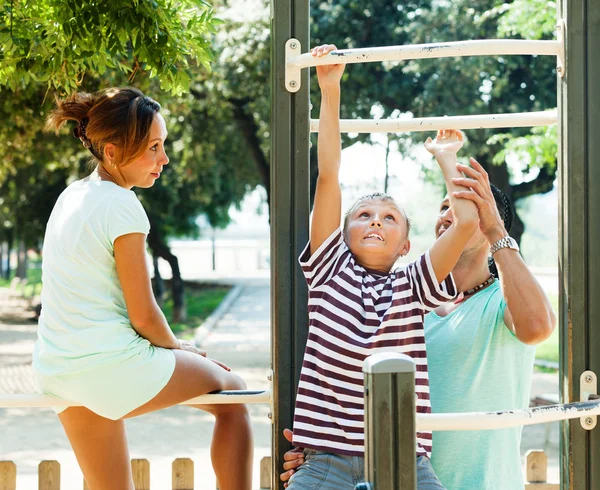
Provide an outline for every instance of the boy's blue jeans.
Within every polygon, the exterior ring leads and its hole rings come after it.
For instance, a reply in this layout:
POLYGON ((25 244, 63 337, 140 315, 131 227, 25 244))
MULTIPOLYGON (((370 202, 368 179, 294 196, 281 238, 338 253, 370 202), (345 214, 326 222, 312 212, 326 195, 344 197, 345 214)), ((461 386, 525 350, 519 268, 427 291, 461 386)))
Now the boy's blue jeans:
MULTIPOLYGON (((364 481, 364 458, 356 456, 347 456, 326 452, 304 449, 305 463, 299 467, 289 481, 288 490, 354 490, 355 485, 364 481)), ((417 458, 417 490, 445 490, 436 475, 428 458, 422 456, 417 458)))

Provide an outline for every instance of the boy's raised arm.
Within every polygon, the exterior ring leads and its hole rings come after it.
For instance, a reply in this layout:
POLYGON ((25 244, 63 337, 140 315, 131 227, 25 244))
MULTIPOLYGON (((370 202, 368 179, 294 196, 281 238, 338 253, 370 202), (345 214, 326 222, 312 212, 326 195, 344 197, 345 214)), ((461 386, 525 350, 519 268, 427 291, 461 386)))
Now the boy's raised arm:
MULTIPOLYGON (((341 216, 341 190, 339 180, 339 171, 341 159, 341 143, 339 117, 340 107, 340 81, 344 70, 345 64, 320 66, 316 68, 321 94, 320 116, 318 138, 318 173, 310 233, 310 250, 311 256, 329 236, 340 226, 341 216)), ((335 45, 324 45, 312 49, 310 53, 314 56, 323 56, 336 49, 335 45)))
POLYGON ((436 241, 430 249, 430 257, 437 281, 441 283, 450 273, 458 261, 466 245, 478 226, 478 210, 474 203, 466 199, 461 199, 455 196, 454 192, 469 190, 454 183, 451 179, 463 176, 457 168, 458 163, 456 153, 463 145, 463 136, 460 131, 452 130, 438 131, 436 140, 428 139, 425 144, 426 149, 434 155, 443 173, 453 218, 452 224, 436 241))

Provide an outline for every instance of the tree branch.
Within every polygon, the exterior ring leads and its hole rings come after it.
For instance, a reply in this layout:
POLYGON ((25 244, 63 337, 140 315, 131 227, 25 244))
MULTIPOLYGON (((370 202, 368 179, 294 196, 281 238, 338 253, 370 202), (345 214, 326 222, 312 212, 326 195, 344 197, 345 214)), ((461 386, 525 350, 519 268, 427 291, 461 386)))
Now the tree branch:
POLYGON ((552 190, 554 181, 556 177, 557 168, 555 166, 551 171, 546 165, 540 169, 538 176, 534 179, 511 187, 512 195, 514 201, 536 194, 546 193, 552 190))
POLYGON ((258 131, 258 127, 252 115, 247 113, 245 109, 247 104, 251 101, 249 97, 239 99, 233 98, 226 99, 232 104, 233 108, 234 118, 249 147, 250 153, 256 165, 262 182, 267 192, 267 202, 270 202, 270 165, 268 160, 261 148, 261 143, 257 135, 258 131))

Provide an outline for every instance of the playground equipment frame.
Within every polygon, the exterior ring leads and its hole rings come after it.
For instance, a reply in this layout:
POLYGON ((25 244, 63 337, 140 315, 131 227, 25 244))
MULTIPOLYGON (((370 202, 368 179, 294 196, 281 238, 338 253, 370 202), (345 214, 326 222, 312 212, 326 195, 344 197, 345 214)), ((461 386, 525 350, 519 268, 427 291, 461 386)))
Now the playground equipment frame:
MULTIPOLYGON (((600 329, 594 327, 600 323, 600 254, 595 253, 595 244, 600 243, 600 137, 600 88, 600 58, 596 55, 600 44, 600 11, 597 0, 559 0, 557 5, 558 33, 563 52, 554 51, 558 61, 558 85, 557 116, 559 147, 558 163, 559 213, 559 269, 560 399, 563 404, 581 400, 580 376, 586 370, 600 374, 600 329)), ((307 0, 278 0, 272 2, 272 95, 271 193, 272 324, 275 413, 275 431, 273 441, 273 489, 280 485, 277 475, 283 463, 282 456, 289 446, 281 434, 283 428, 291 427, 295 395, 307 332, 306 287, 296 259, 308 239, 309 201, 309 144, 310 128, 308 72, 298 67, 307 57, 301 53, 301 46, 309 46, 309 9, 307 0), (286 64, 301 74, 294 87, 288 85, 297 75, 286 73, 286 64), (292 53, 287 42, 298 41, 292 53)), ((584 429, 578 420, 561 422, 561 489, 566 490, 600 490, 600 466, 591 463, 600 459, 600 431, 584 429)), ((557 44, 550 43, 535 46, 557 50, 557 44)))

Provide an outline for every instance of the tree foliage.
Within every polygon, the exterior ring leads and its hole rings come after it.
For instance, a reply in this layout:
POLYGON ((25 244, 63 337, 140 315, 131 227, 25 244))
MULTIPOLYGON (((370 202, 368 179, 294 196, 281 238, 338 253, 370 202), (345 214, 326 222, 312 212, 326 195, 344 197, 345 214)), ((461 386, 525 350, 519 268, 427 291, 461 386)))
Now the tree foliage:
POLYGON ((15 1, 0 8, 0 36, 11 41, 0 52, 0 197, 0 241, 14 235, 34 247, 41 242, 46 221, 56 199, 68 183, 84 174, 89 152, 76 140, 68 136, 70 128, 66 128, 58 138, 42 131, 45 119, 53 104, 53 98, 75 90, 94 91, 104 87, 133 84, 160 101, 169 130, 168 151, 171 161, 154 187, 139 193, 153 226, 148 242, 154 256, 166 258, 172 266, 175 302, 174 315, 183 318, 185 313, 179 267, 168 246, 168 237, 197 234, 196 217, 204 213, 213 227, 225 226, 229 221, 228 210, 259 182, 243 140, 235 139, 236 127, 233 106, 227 111, 221 110, 218 81, 226 79, 226 74, 213 75, 207 69, 195 69, 193 61, 206 67, 213 56, 207 39, 219 24, 208 4, 202 1, 123 1, 75 2, 41 1, 37 3, 15 1))
MULTIPOLYGON (((528 112, 555 108, 556 104, 556 59, 545 56, 508 56, 504 57, 482 57, 448 58, 379 64, 353 65, 346 70, 342 87, 342 117, 372 118, 374 106, 381 117, 396 117, 407 113, 417 117, 471 114, 528 112)), ((553 39, 556 14, 556 3, 542 0, 518 0, 506 3, 495 0, 483 0, 475 4, 466 0, 428 2, 415 0, 410 4, 387 1, 369 2, 346 0, 331 2, 313 0, 311 32, 314 44, 333 42, 341 48, 427 43, 505 37, 536 39, 553 39)), ((469 131, 464 152, 478 159, 490 174, 492 180, 515 201, 532 194, 551 191, 556 172, 556 134, 553 129, 539 128, 533 130, 517 129, 469 131), (508 165, 511 158, 519 164, 508 165)), ((405 156, 411 155, 414 144, 423 140, 417 136, 399 135, 398 140, 405 156)), ((512 233, 518 240, 524 229, 518 216, 512 233)), ((440 173, 422 161, 427 178, 440 173)), ((319 100, 313 89, 312 100, 319 100)))
MULTIPOLYGON (((269 90, 269 2, 265 0, 217 0, 214 14, 225 22, 225 28, 215 33, 213 47, 216 61, 212 71, 194 70, 189 61, 208 62, 210 55, 204 40, 217 24, 210 9, 202 1, 84 2, 43 0, 35 4, 16 0, 0 8, 0 35, 22 40, 11 44, 11 59, 3 46, 0 52, 0 142, 0 183, 17 177, 17 172, 41 173, 43 168, 78 168, 86 151, 68 138, 57 139, 39 132, 55 86, 66 92, 74 89, 71 84, 92 90, 108 85, 122 84, 138 68, 133 82, 162 102, 169 127, 171 163, 153 190, 142 192, 145 206, 164 238, 192 232, 195 228, 195 214, 204 212, 215 227, 227 224, 227 209, 260 181, 269 192, 270 95, 269 90), (156 80, 175 95, 186 89, 187 80, 170 78, 183 71, 190 72, 189 91, 178 98, 159 93, 156 80), (32 30, 34 18, 51 18, 64 7, 55 26, 40 20, 32 30), (80 35, 87 40, 68 44, 65 35, 80 35), (39 43, 54 51, 54 58, 38 50, 39 43), (69 69, 53 64, 55 59, 69 60, 69 69), (18 8, 31 10, 27 15, 16 16, 18 8), (134 32, 142 18, 147 29, 134 32), (58 68, 45 78, 44 69, 58 68), (142 56, 142 48, 157 55, 142 56), (16 91, 6 98, 8 85, 16 91), (51 31, 58 41, 47 37, 51 31), (65 22, 72 30, 65 33, 65 22), (42 82, 35 83, 32 73, 42 82)), ((342 117, 399 117, 402 113, 424 116, 532 111, 553 108, 556 102, 554 60, 549 57, 481 57, 351 65, 343 76, 342 117)), ((389 0, 311 0, 311 45, 332 41, 342 48, 490 38, 506 36, 549 40, 553 35, 555 3, 542 0, 517 0, 507 3, 496 0, 484 0, 476 5, 466 0, 445 1, 415 0, 400 3, 389 0)), ((496 183, 515 200, 550 189, 556 172, 555 137, 552 129, 470 131, 465 151, 481 160, 496 183), (512 159, 520 164, 506 165, 512 159)), ((410 155, 414 136, 396 135, 404 154, 410 155)), ((312 82, 313 118, 318 114, 318 87, 312 82)), ((345 145, 371 137, 345 135, 345 145)))
POLYGON ((147 71, 151 77, 157 77, 163 90, 179 95, 189 88, 190 80, 189 66, 191 61, 208 68, 212 58, 208 39, 219 23, 213 16, 212 7, 203 0, 179 0, 175 2, 167 0, 99 0, 92 2, 81 2, 77 0, 13 0, 4 2, 0 12, 0 88, 7 87, 13 91, 26 87, 31 83, 41 83, 60 92, 68 93, 77 90, 87 73, 102 76, 109 70, 121 71, 133 78, 139 70, 147 71))
MULTIPOLYGON (((449 115, 526 112, 555 108, 556 102, 555 58, 542 56, 507 56, 503 57, 476 57, 410 61, 399 63, 373 63, 353 65, 346 70, 342 84, 342 118, 397 117, 408 114, 418 117, 449 115)), ((496 0, 484 0, 476 5, 466 0, 445 1, 415 0, 400 3, 389 0, 311 0, 311 45, 334 42, 340 48, 395 45, 506 37, 536 39, 552 39, 555 20, 555 3, 541 0, 517 0, 507 3, 496 0)), ((219 34, 216 68, 205 88, 216 95, 220 110, 228 114, 238 101, 243 117, 236 122, 252 129, 253 139, 242 133, 231 136, 245 139, 261 174, 267 176, 269 121, 265 66, 268 56, 264 40, 268 22, 268 1, 258 1, 247 7, 255 15, 236 26, 231 12, 239 8, 239 2, 225 2, 217 15, 227 19, 228 32, 219 34)), ((529 195, 551 190, 556 172, 556 141, 554 128, 470 130, 464 152, 477 158, 489 172, 493 181, 515 201, 529 195)), ((403 134, 393 136, 406 156, 412 155, 414 144, 421 144, 421 136, 403 134)), ((318 117, 319 103, 318 85, 314 79, 311 85, 312 117, 318 117)), ((370 135, 344 135, 344 146, 360 141, 370 141, 370 135)), ((311 153, 311 176, 316 177, 316 146, 311 153)), ((522 222, 517 218, 513 234, 519 238, 523 230, 522 222)), ((426 177, 440 172, 429 172, 428 162, 422 162, 426 177)), ((264 178, 264 185, 268 190, 268 179, 264 178)), ((306 52, 311 46, 302 46, 306 52)))

